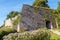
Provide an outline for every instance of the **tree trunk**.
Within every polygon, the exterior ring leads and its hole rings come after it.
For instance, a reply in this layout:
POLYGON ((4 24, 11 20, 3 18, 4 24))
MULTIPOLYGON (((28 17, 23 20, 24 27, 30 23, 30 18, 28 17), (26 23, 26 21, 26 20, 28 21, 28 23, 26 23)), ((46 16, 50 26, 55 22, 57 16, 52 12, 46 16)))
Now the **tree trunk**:
POLYGON ((20 32, 20 24, 18 24, 17 27, 17 32, 20 32))
POLYGON ((58 27, 58 23, 57 18, 55 18, 56 24, 57 29, 58 27))

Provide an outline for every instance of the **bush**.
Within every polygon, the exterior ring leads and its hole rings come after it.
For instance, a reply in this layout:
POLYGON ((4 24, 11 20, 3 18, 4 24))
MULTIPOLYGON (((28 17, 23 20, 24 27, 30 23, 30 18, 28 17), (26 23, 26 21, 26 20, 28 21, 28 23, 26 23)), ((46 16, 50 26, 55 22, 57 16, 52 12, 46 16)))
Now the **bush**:
POLYGON ((6 36, 7 34, 16 32, 16 30, 12 28, 4 27, 0 29, 0 40, 2 40, 2 38, 5 34, 6 36))
POLYGON ((31 32, 18 33, 10 34, 8 35, 3 37, 3 40, 50 40, 50 35, 48 31, 33 31, 31 32))

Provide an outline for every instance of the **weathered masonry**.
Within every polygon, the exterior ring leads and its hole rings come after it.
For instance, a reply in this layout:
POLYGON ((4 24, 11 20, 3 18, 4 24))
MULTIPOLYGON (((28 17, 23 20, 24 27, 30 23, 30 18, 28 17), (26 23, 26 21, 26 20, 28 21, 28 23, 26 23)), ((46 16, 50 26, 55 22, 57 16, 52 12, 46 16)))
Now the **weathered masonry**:
POLYGON ((42 7, 37 11, 34 7, 27 5, 24 4, 23 7, 21 15, 21 21, 20 25, 21 23, 20 27, 22 27, 26 29, 27 30, 32 30, 37 29, 41 27, 46 27, 50 29, 54 27, 55 27, 55 21, 53 16, 51 15, 52 9, 42 7))
MULTIPOLYGON (((23 5, 22 12, 21 12, 21 16, 20 17, 21 20, 20 21, 19 27, 16 26, 16 28, 17 30, 20 30, 20 29, 25 29, 26 31, 29 31, 29 30, 34 30, 42 27, 45 27, 51 29, 56 27, 56 22, 54 16, 51 15, 51 14, 53 10, 48 8, 45 8, 45 7, 41 7, 37 10, 33 6, 30 6, 25 4, 23 5), (20 28, 19 28, 20 27, 20 28)), ((9 19, 5 21, 5 26, 8 26, 11 27, 13 25, 12 20, 9 19)), ((14 21, 16 17, 13 18, 14 21)), ((15 27, 14 27, 15 28, 15 27)))

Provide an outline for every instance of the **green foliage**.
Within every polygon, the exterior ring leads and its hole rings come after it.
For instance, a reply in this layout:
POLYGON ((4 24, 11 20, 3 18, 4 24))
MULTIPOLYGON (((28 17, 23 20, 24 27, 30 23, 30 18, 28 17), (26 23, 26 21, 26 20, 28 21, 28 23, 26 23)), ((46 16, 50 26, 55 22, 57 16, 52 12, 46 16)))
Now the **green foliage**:
POLYGON ((19 14, 19 12, 13 11, 11 12, 7 15, 7 19, 10 18, 12 18, 19 14))
POLYGON ((40 30, 48 30, 48 28, 44 27, 40 28, 38 29, 40 30))
POLYGON ((54 9, 53 14, 55 17, 56 18, 60 19, 60 10, 55 10, 54 9))
POLYGON ((59 29, 60 27, 60 0, 58 3, 58 6, 56 10, 53 10, 52 15, 54 16, 58 23, 59 29))
POLYGON ((54 10, 53 9, 52 16, 55 17, 55 21, 57 21, 59 27, 58 28, 60 27, 60 10, 56 10, 58 9, 54 10))
POLYGON ((57 9, 60 10, 60 2, 59 0, 57 9))
POLYGON ((13 24, 16 25, 20 22, 20 14, 18 14, 16 19, 14 21, 13 19, 13 24))
POLYGON ((60 40, 60 35, 55 34, 51 32, 51 35, 50 40, 60 40))
POLYGON ((37 9, 41 7, 48 7, 49 9, 48 3, 47 5, 48 1, 49 0, 35 0, 33 4, 33 7, 36 7, 37 9))
POLYGON ((0 40, 2 40, 2 38, 4 35, 8 35, 7 34, 16 32, 16 30, 12 28, 6 27, 2 27, 0 30, 0 40))
MULTIPOLYGON (((8 36, 7 40, 10 39, 8 40, 12 39, 10 40, 49 40, 50 39, 50 35, 48 31, 47 32, 45 31, 36 31, 38 32, 33 32, 29 33, 29 32, 24 33, 20 34, 22 33, 14 35, 12 34, 10 37, 10 38, 8 36)), ((5 39, 5 40, 6 40, 6 39, 5 39)))

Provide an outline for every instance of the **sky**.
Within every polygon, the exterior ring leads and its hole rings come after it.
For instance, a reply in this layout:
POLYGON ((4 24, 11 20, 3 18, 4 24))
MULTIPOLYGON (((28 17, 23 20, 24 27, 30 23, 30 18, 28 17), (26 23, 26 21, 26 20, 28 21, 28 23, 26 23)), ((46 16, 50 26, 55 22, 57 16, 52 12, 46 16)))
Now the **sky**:
MULTIPOLYGON (((34 1, 35 0, 0 0, 0 26, 2 26, 3 25, 5 20, 6 20, 6 18, 9 13, 9 12, 14 11, 19 11, 19 13, 22 9, 24 3, 25 4, 32 5, 34 1)), ((58 5, 58 1, 60 1, 60 0, 48 0, 48 5, 49 3, 50 8, 55 9, 56 9, 58 5)))

